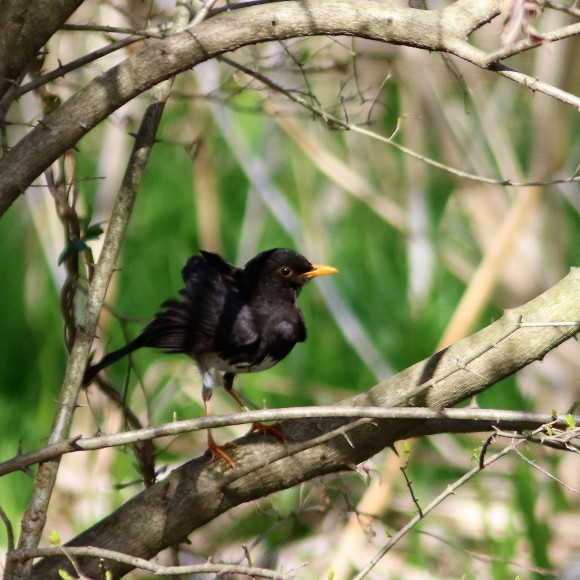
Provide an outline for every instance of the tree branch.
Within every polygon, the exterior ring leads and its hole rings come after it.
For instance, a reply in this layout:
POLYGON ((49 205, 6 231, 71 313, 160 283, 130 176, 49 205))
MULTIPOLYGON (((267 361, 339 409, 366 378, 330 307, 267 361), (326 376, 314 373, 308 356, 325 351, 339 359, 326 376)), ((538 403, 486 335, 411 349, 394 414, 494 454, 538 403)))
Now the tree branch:
MULTIPOLYGON (((403 419, 420 421, 437 421, 437 430, 441 432, 460 432, 464 433, 486 431, 495 426, 510 430, 534 429, 549 422, 554 422, 554 427, 562 429, 567 427, 567 416, 532 412, 497 409, 466 408, 456 409, 436 409, 424 407, 349 407, 337 406, 299 407, 247 411, 223 415, 204 416, 199 418, 172 422, 113 434, 84 438, 79 435, 15 457, 0 463, 0 477, 16 471, 22 471, 31 466, 69 453, 95 450, 128 445, 161 437, 176 436, 201 430, 266 421, 282 421, 290 419, 351 418, 384 419, 403 419)), ((580 415, 576 421, 580 425, 580 415)))
POLYGON ((117 551, 90 547, 53 547, 33 550, 27 552, 21 551, 14 552, 15 559, 28 559, 32 557, 60 556, 64 555, 72 562, 76 563, 76 556, 90 556, 102 559, 110 559, 127 564, 136 568, 149 571, 157 575, 214 574, 239 574, 259 578, 267 578, 273 580, 289 580, 295 576, 267 569, 236 564, 222 564, 208 563, 195 565, 165 566, 142 559, 127 555, 117 551))
POLYGON ((517 449, 516 448, 524 442, 520 441, 511 444, 492 456, 484 460, 483 455, 479 465, 473 468, 458 479, 435 498, 425 507, 394 535, 389 540, 378 552, 365 567, 355 576, 353 580, 363 580, 385 554, 391 549, 414 527, 432 511, 443 501, 448 497, 453 494, 463 485, 478 474, 482 470, 509 453, 517 449))
MULTIPOLYGON (((347 35, 453 54, 462 59, 578 108, 580 99, 546 83, 499 64, 497 60, 513 54, 513 50, 487 53, 470 44, 466 39, 469 34, 494 18, 499 12, 499 0, 460 0, 440 11, 402 8, 367 0, 318 0, 314 2, 281 1, 243 4, 214 11, 213 16, 195 28, 195 34, 190 28, 155 43, 100 75, 44 119, 0 160, 0 216, 6 211, 20 194, 53 162, 95 126, 127 102, 157 84, 214 57, 247 45, 291 38, 324 35, 347 35)), ((578 25, 573 25, 545 35, 547 40, 559 40, 578 33, 578 25)), ((517 51, 526 50, 535 46, 530 40, 517 44, 517 51)))
POLYGON ((461 1, 460 7, 472 4, 472 10, 444 12, 402 8, 367 0, 317 0, 313 2, 285 1, 248 6, 221 12, 198 25, 195 30, 187 29, 157 42, 100 75, 44 119, 0 160, 0 216, 41 172, 99 123, 125 103, 157 84, 214 57, 247 45, 297 37, 321 35, 341 35, 354 36, 431 50, 448 51, 458 46, 467 54, 463 46, 465 33, 496 15, 498 11, 498 0, 461 1))
MULTIPOLYGON (((283 427, 289 446, 288 451, 269 439, 255 434, 239 439, 232 455, 237 464, 233 472, 219 462, 211 462, 201 456, 176 469, 164 480, 143 491, 106 518, 70 542, 74 546, 95 546, 114 549, 143 558, 149 558, 168 546, 184 541, 192 531, 233 507, 324 474, 350 469, 400 439, 436 432, 436 421, 358 419, 353 422, 346 419, 329 418, 325 419, 301 419, 286 421, 283 427)), ((543 356, 578 331, 578 326, 529 326, 533 324, 561 321, 571 322, 580 321, 580 269, 573 269, 563 280, 537 298, 518 308, 506 312, 500 320, 365 392, 339 403, 345 406, 373 406, 386 407, 412 405, 438 408, 451 406, 474 395, 543 356)), ((34 568, 31 578, 46 579, 58 578, 58 568, 69 568, 65 557, 40 561, 34 568)), ((90 576, 98 576, 102 562, 89 558, 80 560, 83 571, 90 576)), ((115 579, 132 569, 130 565, 106 561, 115 579)))
POLYGON ((44 0, 10 0, 2 3, 3 16, 0 20, 0 97, 8 91, 16 87, 18 79, 23 77, 25 68, 36 55, 40 49, 81 4, 83 0, 60 0, 48 2, 44 0))
POLYGON ((580 34, 580 22, 575 24, 564 26, 554 31, 547 33, 543 33, 541 40, 537 40, 527 37, 512 45, 500 49, 486 56, 485 60, 485 64, 490 67, 495 64, 510 57, 535 48, 547 42, 552 42, 578 35, 580 34))

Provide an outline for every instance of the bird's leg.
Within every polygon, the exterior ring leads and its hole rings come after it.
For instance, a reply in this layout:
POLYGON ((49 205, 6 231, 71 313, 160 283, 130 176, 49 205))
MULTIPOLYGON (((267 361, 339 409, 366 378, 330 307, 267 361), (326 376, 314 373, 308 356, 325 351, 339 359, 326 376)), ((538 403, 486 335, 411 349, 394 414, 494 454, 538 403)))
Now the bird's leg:
MULTIPOLYGON (((270 426, 264 424, 260 422, 253 422, 249 433, 257 431, 265 435, 269 434, 274 436, 286 445, 286 439, 282 432, 282 424, 278 422, 270 426)), ((249 411, 248 407, 244 404, 237 394, 233 389, 233 381, 236 375, 230 372, 226 372, 223 376, 223 384, 227 393, 231 395, 244 411, 249 411)))
MULTIPOLYGON (((234 462, 231 458, 224 450, 230 447, 234 447, 235 445, 232 441, 221 446, 217 445, 214 440, 210 429, 207 429, 207 436, 208 447, 206 454, 211 455, 212 459, 217 456, 222 457, 234 470, 235 468, 234 462)), ((209 416, 209 401, 212 395, 212 389, 207 387, 204 385, 202 389, 202 396, 205 412, 205 416, 209 416)))
POLYGON ((235 373, 229 372, 225 372, 223 376, 223 385, 227 393, 234 398, 234 399, 240 406, 244 411, 249 411, 249 409, 242 401, 237 394, 233 389, 233 382, 235 377, 235 373))

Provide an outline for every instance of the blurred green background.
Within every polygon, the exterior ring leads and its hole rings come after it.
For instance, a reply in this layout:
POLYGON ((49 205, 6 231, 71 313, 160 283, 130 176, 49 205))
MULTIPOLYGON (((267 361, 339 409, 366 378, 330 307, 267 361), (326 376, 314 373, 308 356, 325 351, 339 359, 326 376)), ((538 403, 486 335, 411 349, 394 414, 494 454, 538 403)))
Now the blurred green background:
MULTIPOLYGON (((199 248, 216 251, 240 266, 260 250, 287 246, 303 252, 312 262, 332 264, 341 275, 308 284, 301 297, 309 338, 271 371, 238 377, 237 388, 259 407, 333 404, 434 353, 479 266, 495 255, 490 271, 492 289, 472 311, 474 331, 557 282, 580 257, 580 204, 577 183, 515 188, 481 183, 428 165, 368 135, 331 128, 260 82, 215 61, 178 78, 139 194, 107 301, 113 309, 102 314, 99 349, 113 350, 137 334, 166 298, 176 295, 181 283, 180 268, 199 248)), ((442 163, 480 176, 517 181, 547 181, 574 174, 580 159, 580 120, 573 108, 461 63, 447 64, 439 55, 351 40, 310 39, 238 51, 232 58, 269 76, 286 89, 340 117, 401 144, 442 163)), ((498 578, 533 576, 532 568, 557 569, 580 549, 578 538, 561 533, 573 522, 578 526, 579 497, 512 456, 450 500, 403 543, 389 564, 389 578, 439 577, 498 578)), ((0 460, 43 446, 49 432, 67 360, 58 297, 65 273, 56 261, 66 245, 51 198, 41 186, 23 195, 0 222, 1 307, 0 312, 0 460)), ((241 545, 256 541, 255 560, 263 565, 292 564, 332 551, 341 529, 372 478, 377 479, 391 452, 384 452, 355 474, 326 478, 241 508, 211 524, 193 543, 183 561, 217 553, 216 560, 242 558, 241 545)), ((129 451, 116 449, 64 458, 46 532, 57 528, 66 541, 140 490, 138 470, 129 451)), ((106 224, 141 113, 148 99, 144 95, 92 131, 68 158, 67 172, 77 180, 78 214, 106 224)), ((145 425, 193 417, 202 413, 199 373, 188 358, 146 351, 135 353, 126 398, 145 425)), ((578 397, 578 345, 569 341, 545 359, 478 396, 480 407, 566 412, 578 397)), ((408 467, 416 494, 424 504, 472 466, 471 456, 483 436, 441 436, 417 442, 408 467)), ((413 516, 413 507, 398 470, 389 485, 391 500, 371 525, 357 558, 362 562, 375 552, 387 530, 395 530, 413 516)), ((554 70, 546 72, 536 53, 518 57, 516 65, 572 92, 580 90, 580 65, 572 43, 554 48, 554 70)), ((93 386, 83 396, 72 433, 114 432, 125 428, 118 410, 93 386)), ((0 478, 0 504, 16 526, 26 506, 33 480, 23 472, 0 478)), ((204 452, 204 433, 158 442, 157 466, 171 468, 204 452)), ((579 462, 552 451, 531 448, 528 455, 573 487, 579 462)), ((90 77, 90 69, 53 88, 64 97, 90 77)), ((107 372, 113 384, 123 391, 128 365, 120 361, 107 372)), ((214 413, 236 410, 228 397, 218 391, 212 401, 214 413)), ((322 558, 301 577, 314 579, 332 560, 322 558)), ((223 441, 245 432, 243 427, 217 431, 223 441)), ((18 115, 27 116, 34 104, 23 98, 18 115)), ((0 525, 0 545, 6 546, 6 532, 0 525)), ((85 296, 80 291, 77 300, 80 314, 85 296)))

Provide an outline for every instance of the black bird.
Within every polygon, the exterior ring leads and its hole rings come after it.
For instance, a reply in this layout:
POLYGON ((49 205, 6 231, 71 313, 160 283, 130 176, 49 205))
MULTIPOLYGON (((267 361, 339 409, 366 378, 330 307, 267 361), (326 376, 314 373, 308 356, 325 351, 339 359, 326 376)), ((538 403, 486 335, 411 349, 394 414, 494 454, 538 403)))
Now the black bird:
MULTIPOLYGON (((277 248, 260 253, 247 263, 243 269, 229 264, 215 253, 200 251, 201 256, 192 256, 181 271, 185 286, 179 293, 181 298, 167 300, 161 305, 162 309, 136 338, 120 349, 108 354, 98 363, 87 367, 82 384, 89 385, 101 370, 128 354, 142 347, 160 348, 169 353, 182 353, 191 357, 199 367, 203 383, 202 394, 206 416, 213 388, 223 386, 243 409, 247 409, 233 389, 233 380, 238 373, 255 372, 271 368, 286 356, 297 342, 305 341, 306 333, 303 316, 296 300, 304 284, 312 277, 338 272, 334 267, 311 264, 304 256, 292 250, 277 248)), ((233 466, 233 462, 221 447, 216 445, 208 429, 208 449, 212 456, 219 455, 233 466)), ((272 433, 284 442, 284 437, 276 428, 254 423, 252 429, 272 433)))

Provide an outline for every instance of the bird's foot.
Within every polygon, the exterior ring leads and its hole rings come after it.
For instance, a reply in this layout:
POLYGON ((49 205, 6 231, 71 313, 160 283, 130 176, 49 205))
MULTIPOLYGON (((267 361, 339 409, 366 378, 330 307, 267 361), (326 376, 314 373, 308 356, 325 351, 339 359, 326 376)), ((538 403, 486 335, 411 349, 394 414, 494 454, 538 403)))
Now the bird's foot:
POLYGON ((220 457, 223 459, 229 464, 232 469, 235 469, 235 464, 231 457, 226 453, 225 449, 236 447, 236 444, 232 442, 229 442, 222 445, 217 445, 214 440, 212 436, 210 431, 208 431, 208 447, 204 455, 212 456, 211 457, 212 462, 216 457, 220 457))
POLYGON ((266 425, 260 422, 253 422, 249 433, 256 431, 260 432, 264 435, 272 435, 281 441, 285 446, 287 445, 285 436, 282 432, 283 427, 281 423, 275 423, 271 425, 266 425))

